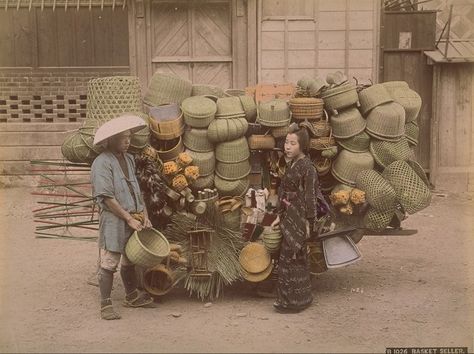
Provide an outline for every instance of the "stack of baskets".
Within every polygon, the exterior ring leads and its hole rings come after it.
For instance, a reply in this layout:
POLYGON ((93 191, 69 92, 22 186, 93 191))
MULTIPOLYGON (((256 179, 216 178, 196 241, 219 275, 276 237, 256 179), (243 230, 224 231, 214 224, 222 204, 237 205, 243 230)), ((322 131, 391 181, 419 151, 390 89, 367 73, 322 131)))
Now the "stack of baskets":
POLYGON ((273 269, 273 265, 269 251, 261 243, 253 242, 249 242, 241 251, 239 256, 239 260, 242 270, 242 274, 244 278, 248 281, 253 282, 259 282, 264 280, 269 277, 273 269))
POLYGON ((152 77, 148 90, 143 99, 144 103, 150 107, 162 105, 163 104, 176 103, 180 104, 185 99, 191 96, 192 90, 192 83, 177 76, 178 75, 156 72, 152 77))

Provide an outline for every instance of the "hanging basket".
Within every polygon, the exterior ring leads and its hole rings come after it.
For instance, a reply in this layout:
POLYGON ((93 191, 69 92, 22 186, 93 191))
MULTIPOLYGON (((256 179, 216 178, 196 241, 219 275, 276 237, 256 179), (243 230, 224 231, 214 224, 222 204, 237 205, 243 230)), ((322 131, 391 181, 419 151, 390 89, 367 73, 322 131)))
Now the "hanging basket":
POLYGON ((275 144, 275 139, 272 135, 268 135, 267 134, 263 135, 251 135, 248 139, 249 148, 252 150, 270 150, 274 148, 276 143, 275 144))
POLYGON ((314 137, 326 137, 330 135, 331 130, 331 126, 329 123, 328 115, 326 111, 324 109, 324 119, 316 121, 311 121, 312 129, 312 133, 314 137))
POLYGON ((317 158, 313 163, 319 176, 323 176, 329 173, 331 169, 332 161, 331 159, 327 158, 317 158))
POLYGON ((332 129, 329 136, 327 137, 311 138, 310 141, 310 149, 320 151, 327 149, 333 146, 336 146, 336 142, 333 136, 332 135, 332 129))

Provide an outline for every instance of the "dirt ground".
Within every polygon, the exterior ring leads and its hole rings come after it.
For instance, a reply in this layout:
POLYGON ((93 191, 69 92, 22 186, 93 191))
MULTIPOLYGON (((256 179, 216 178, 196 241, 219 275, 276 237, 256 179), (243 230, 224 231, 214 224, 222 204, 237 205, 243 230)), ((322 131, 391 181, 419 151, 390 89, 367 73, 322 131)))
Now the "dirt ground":
POLYGON ((116 274, 113 298, 123 318, 118 321, 104 321, 99 319, 98 289, 85 283, 95 269, 97 251, 95 242, 35 239, 31 211, 35 201, 26 188, 0 189, 0 352, 384 352, 388 346, 462 346, 474 351, 474 256, 474 202, 469 195, 434 196, 432 205, 404 222, 405 227, 418 229, 418 235, 400 237, 364 237, 358 245, 364 257, 354 265, 329 271, 314 279, 315 304, 301 314, 285 315, 274 313, 271 300, 254 297, 245 284, 227 290, 225 296, 208 307, 180 290, 163 297, 155 309, 131 309, 120 307, 124 289, 116 274), (172 313, 180 313, 181 317, 173 318, 172 313))

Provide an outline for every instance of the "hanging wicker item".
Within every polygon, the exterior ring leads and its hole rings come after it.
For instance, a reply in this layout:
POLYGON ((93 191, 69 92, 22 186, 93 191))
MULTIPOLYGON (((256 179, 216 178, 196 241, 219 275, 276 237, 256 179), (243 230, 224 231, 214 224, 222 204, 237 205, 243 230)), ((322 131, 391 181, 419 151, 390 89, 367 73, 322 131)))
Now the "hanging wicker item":
POLYGON ((337 115, 339 109, 340 110, 355 105, 359 105, 359 100, 356 88, 354 84, 346 82, 346 83, 322 91, 321 96, 324 102, 325 109, 337 115))
POLYGON ((381 140, 399 140, 405 133, 405 111, 402 106, 395 102, 391 102, 376 107, 370 111, 367 117, 367 124, 366 129, 369 135, 381 140))
POLYGON ((216 159, 221 162, 234 163, 240 162, 248 159, 250 155, 250 152, 246 137, 242 137, 235 140, 230 141, 221 143, 216 145, 216 159))
POLYGON ((79 163, 92 163, 94 159, 98 154, 88 147, 84 141, 81 135, 80 131, 76 131, 72 134, 67 136, 64 141, 61 147, 61 151, 63 156, 69 161, 79 163))
POLYGON ((143 99, 145 103, 151 106, 158 106, 162 104, 176 103, 180 104, 185 99, 191 96, 192 90, 192 83, 177 76, 172 74, 156 72, 152 77, 148 90, 143 99))
POLYGON ((392 142, 374 139, 370 140, 370 151, 374 158, 376 163, 383 168, 385 168, 394 161, 401 160, 405 161, 409 159, 414 158, 413 153, 409 146, 407 139, 403 138, 396 142, 392 142))
POLYGON ((214 150, 214 146, 212 142, 208 138, 207 129, 186 128, 184 133, 183 140, 184 146, 190 150, 197 152, 208 152, 214 150))
POLYGON ((397 202, 397 196, 394 189, 387 180, 382 177, 376 170, 364 170, 359 172, 356 179, 356 187, 366 192, 365 196, 369 204, 375 209, 381 211, 387 211, 394 210, 397 202))
POLYGON ((392 102, 393 100, 390 95, 386 88, 381 84, 375 84, 364 89, 359 92, 360 110, 364 116, 368 114, 370 110, 377 106, 385 103, 392 102))
POLYGON ((416 122, 412 121, 405 124, 405 136, 408 141, 410 145, 416 146, 418 145, 419 133, 419 128, 416 122))
POLYGON ((407 213, 412 214, 417 212, 429 206, 431 199, 431 193, 425 182, 422 179, 408 163, 404 161, 395 161, 386 168, 382 174, 384 178, 386 178, 396 191, 398 199, 403 208, 407 213))
POLYGON ((383 83, 393 100, 401 105, 404 109, 406 113, 406 117, 405 120, 407 123, 416 120, 422 106, 422 100, 419 94, 413 90, 408 87, 408 84, 404 85, 399 82, 395 82, 395 84, 391 84, 391 82, 386 82, 388 83, 383 83))
POLYGON ((331 117, 332 134, 335 138, 344 139, 350 138, 360 133, 365 130, 366 126, 366 121, 362 116, 357 108, 349 108, 338 114, 331 117))
POLYGON ((319 98, 307 97, 297 97, 289 99, 289 105, 292 115, 292 120, 318 120, 322 118, 323 112, 323 108, 324 104, 323 100, 319 98))
POLYGON ((313 159, 313 164, 319 176, 321 176, 325 175, 330 172, 332 163, 331 159, 327 158, 318 158, 314 160, 313 159))
POLYGON ((194 128, 199 128, 203 129, 208 127, 210 123, 214 120, 217 108, 215 102, 209 98, 202 96, 194 96, 185 99, 182 103, 181 106, 184 116, 184 120, 187 125, 194 128))
POLYGON ((343 183, 353 186, 355 186, 357 174, 361 171, 369 169, 373 169, 374 165, 374 159, 369 152, 358 153, 354 153, 346 150, 342 150, 339 154, 332 165, 332 173, 336 179, 343 183))
POLYGON ((362 132, 350 138, 346 139, 338 139, 336 140, 339 145, 343 148, 352 152, 365 152, 369 150, 370 138, 370 136, 364 131, 362 131, 362 132))
POLYGON ((258 109, 258 115, 257 122, 264 126, 269 127, 281 127, 289 125, 290 119, 290 110, 288 105, 286 101, 281 99, 275 99, 265 102, 260 102, 258 109))
POLYGON ((324 117, 324 118, 320 120, 310 122, 312 129, 310 129, 311 134, 315 137, 325 137, 330 135, 331 130, 331 126, 329 122, 329 117, 326 111, 324 110, 323 109, 324 117))

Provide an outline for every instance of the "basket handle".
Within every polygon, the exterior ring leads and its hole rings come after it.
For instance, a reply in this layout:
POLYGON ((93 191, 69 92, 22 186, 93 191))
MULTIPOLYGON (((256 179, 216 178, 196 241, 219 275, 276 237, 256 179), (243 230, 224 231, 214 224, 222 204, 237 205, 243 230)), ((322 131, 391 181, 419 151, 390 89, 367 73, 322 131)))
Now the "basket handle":
POLYGON ((328 122, 329 120, 329 116, 326 110, 324 108, 323 111, 325 117, 325 121, 328 122))

